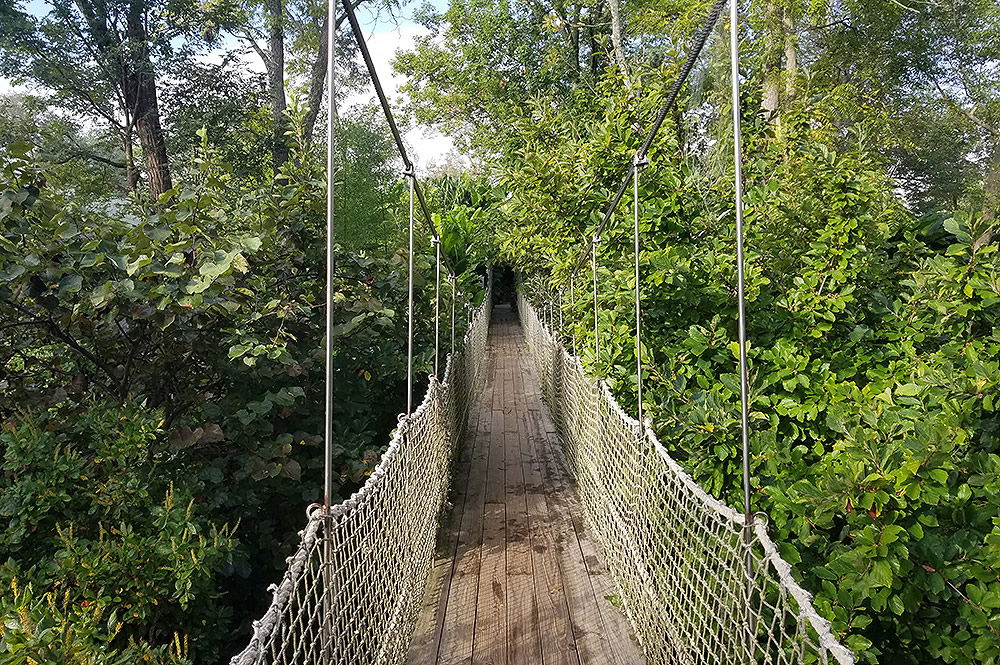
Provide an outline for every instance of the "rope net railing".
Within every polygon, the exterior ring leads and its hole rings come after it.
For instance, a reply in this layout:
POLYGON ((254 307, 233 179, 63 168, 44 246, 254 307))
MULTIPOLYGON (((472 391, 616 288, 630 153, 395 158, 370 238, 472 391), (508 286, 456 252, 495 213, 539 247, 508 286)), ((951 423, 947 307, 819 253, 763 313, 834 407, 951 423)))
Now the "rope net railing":
POLYGON ((538 372, 542 392, 557 429, 567 469, 576 482, 586 520, 603 548, 608 568, 621 590, 621 606, 650 665, 753 664, 784 665, 822 663, 852 664, 855 658, 832 634, 829 623, 815 612, 810 595, 793 580, 791 568, 780 556, 759 518, 748 533, 744 515, 708 495, 669 455, 650 428, 625 413, 605 385, 587 376, 578 357, 567 352, 522 293, 518 295, 518 306, 524 332, 538 372))
POLYGON ((287 560, 288 567, 280 583, 269 588, 274 599, 261 619, 253 623, 253 636, 248 646, 231 660, 231 665, 396 665, 404 660, 433 558, 439 515, 448 494, 453 455, 463 435, 471 402, 482 383, 492 300, 489 288, 483 303, 474 313, 460 348, 448 357, 442 383, 433 376, 423 402, 410 417, 403 417, 392 441, 363 487, 346 501, 332 507, 326 516, 321 507, 312 508, 298 548, 287 560))

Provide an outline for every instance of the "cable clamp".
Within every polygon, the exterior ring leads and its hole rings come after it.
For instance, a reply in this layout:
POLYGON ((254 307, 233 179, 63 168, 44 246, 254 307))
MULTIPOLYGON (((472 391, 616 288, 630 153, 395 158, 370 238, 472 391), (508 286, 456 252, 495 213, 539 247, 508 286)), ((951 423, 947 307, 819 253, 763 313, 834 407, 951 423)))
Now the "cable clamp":
POLYGON ((593 243, 595 246, 601 244, 601 237, 599 233, 594 233, 593 236, 593 243))
POLYGON ((431 238, 431 246, 433 247, 439 245, 441 241, 440 242, 440 237, 434 234, 431 238))
POLYGON ((649 165, 649 159, 645 156, 640 157, 637 152, 633 157, 632 163, 634 168, 641 168, 649 165))
POLYGON ((415 178, 415 165, 411 163, 405 167, 404 172, 405 177, 415 178))

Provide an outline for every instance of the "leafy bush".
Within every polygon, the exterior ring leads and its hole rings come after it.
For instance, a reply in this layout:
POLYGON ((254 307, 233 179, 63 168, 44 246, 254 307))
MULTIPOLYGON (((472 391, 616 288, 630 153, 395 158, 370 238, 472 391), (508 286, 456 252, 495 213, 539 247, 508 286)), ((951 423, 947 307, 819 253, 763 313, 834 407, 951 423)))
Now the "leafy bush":
POLYGON ((0 569, 0 578, 15 591, 0 602, 0 613, 12 617, 0 644, 0 652, 42 648, 76 658, 89 653, 84 645, 114 647, 142 641, 165 644, 174 634, 202 633, 208 625, 224 632, 232 620, 232 611, 219 603, 218 574, 231 563, 235 546, 230 527, 207 520, 183 485, 174 485, 169 448, 160 441, 162 414, 131 405, 119 406, 100 403, 79 409, 55 409, 1 433, 0 440, 5 454, 0 485, 0 515, 9 526, 0 537, 0 547, 10 558, 0 569), (30 588, 45 589, 36 600, 30 588), (29 586, 18 592, 18 581, 29 586))
MULTIPOLYGON (((782 117, 782 137, 748 121, 747 234, 754 508, 766 512, 781 548, 843 640, 867 663, 993 663, 1000 648, 1000 582, 996 578, 1000 522, 998 411, 1000 376, 1000 267, 993 222, 977 211, 957 211, 936 221, 917 218, 898 200, 882 160, 824 122, 822 101, 782 117)), ((641 176, 644 407, 662 440, 706 488, 736 505, 741 501, 734 247, 730 180, 676 157, 675 138, 666 131, 654 146, 654 165, 641 176)), ((519 126, 522 147, 500 170, 512 197, 497 242, 511 262, 534 274, 540 297, 552 297, 551 284, 563 289, 567 329, 593 371, 607 377, 622 404, 635 408, 635 365, 630 226, 619 224, 603 240, 599 255, 601 357, 594 358, 589 264, 577 276, 572 300, 567 275, 584 230, 597 221, 573 184, 582 163, 598 184, 613 163, 627 163, 628 113, 614 113, 578 139, 573 114, 535 109, 531 121, 519 126), (607 144, 623 145, 621 156, 608 151, 607 144)))
MULTIPOLYGON (((321 500, 324 368, 325 230, 325 176, 306 152, 286 163, 274 188, 244 193, 232 187, 231 171, 203 134, 191 176, 148 206, 120 200, 121 210, 77 204, 32 157, 30 145, 16 145, 0 159, 0 386, 1 448, 8 462, 0 486, 0 513, 11 525, 0 538, 5 580, 32 586, 32 600, 2 605, 2 612, 28 616, 11 635, 35 635, 35 625, 56 626, 71 648, 96 662, 105 645, 125 659, 148 652, 150 658, 190 657, 202 663, 234 653, 269 599, 263 588, 280 577, 308 504, 321 500), (95 626, 87 637, 62 634, 76 624, 95 626)), ((406 255, 399 251, 346 251, 337 248, 333 301, 336 399, 334 463, 336 500, 349 496, 371 472, 405 403, 406 255)), ((433 365, 433 253, 425 238, 416 257, 418 380, 424 382, 433 365)), ((478 294, 470 258, 457 284, 471 299, 478 294)), ((464 236, 452 234, 447 252, 462 256, 464 236)), ((448 349, 448 310, 442 310, 443 350, 448 349)), ((458 337, 464 333, 463 301, 458 302, 458 337)), ((451 293, 446 283, 441 302, 447 306, 451 293)))

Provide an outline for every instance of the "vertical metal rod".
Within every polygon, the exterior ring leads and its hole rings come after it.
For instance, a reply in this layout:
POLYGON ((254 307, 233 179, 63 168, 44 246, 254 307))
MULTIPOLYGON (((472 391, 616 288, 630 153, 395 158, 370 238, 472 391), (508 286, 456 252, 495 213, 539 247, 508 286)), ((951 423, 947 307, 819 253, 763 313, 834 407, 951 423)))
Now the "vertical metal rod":
POLYGON ((633 229, 634 243, 634 270, 635 290, 634 294, 636 358, 637 377, 637 417, 641 427, 643 415, 642 388, 642 363, 641 352, 642 348, 641 323, 640 267, 640 239, 639 216, 639 169, 648 162, 637 155, 633 161, 634 225, 633 229))
POLYGON ((332 458, 333 442, 334 373, 332 332, 333 324, 333 287, 335 268, 334 248, 335 238, 334 193, 335 173, 335 151, 336 141, 335 130, 336 110, 334 61, 335 63, 336 0, 329 0, 327 9, 328 15, 327 39, 329 40, 327 58, 328 93, 327 143, 326 256, 325 367, 324 476, 323 500, 324 512, 329 513, 333 488, 332 458))
POLYGON ((563 326, 564 322, 563 311, 563 291, 561 288, 558 292, 559 325, 559 337, 561 341, 563 338, 563 326))
POLYGON ((450 329, 451 327, 451 354, 454 355, 455 351, 455 343, 456 301, 458 292, 457 289, 456 277, 451 274, 450 279, 452 287, 451 316, 450 329))
MULTIPOLYGON (((573 312, 573 308, 575 304, 575 274, 571 274, 570 279, 570 301, 571 313, 573 312)), ((575 334, 575 326, 571 337, 573 356, 577 355, 576 339, 575 334)))
POLYGON ((414 196, 415 172, 411 165, 406 171, 409 182, 409 232, 408 255, 408 328, 407 351, 407 415, 412 414, 413 389, 413 346, 414 324, 414 196))
POLYGON ((331 603, 329 594, 332 588, 333 545, 332 538, 333 519, 330 513, 333 487, 333 410, 335 393, 332 337, 333 315, 333 284, 335 271, 334 256, 335 226, 334 186, 335 182, 336 112, 336 84, 335 67, 336 45, 336 10, 337 0, 328 0, 326 37, 328 41, 327 66, 327 189, 326 213, 327 217, 327 251, 325 343, 325 412, 324 435, 323 534, 323 606, 321 658, 324 665, 329 665, 333 659, 333 639, 331 603))
POLYGON ((435 298, 434 321, 434 373, 436 377, 440 378, 439 373, 440 320, 440 291, 441 269, 441 254, 440 239, 436 237, 432 237, 432 243, 435 247, 436 264, 435 269, 435 298))
POLYGON ((737 278, 739 354, 739 366, 741 385, 741 422, 744 510, 746 533, 748 539, 753 520, 751 509, 749 424, 748 414, 749 410, 747 357, 746 346, 745 277, 744 266, 743 187, 740 103, 739 52, 739 9, 738 0, 730 0, 730 41, 732 96, 732 114, 734 137, 734 171, 736 226, 737 278))
POLYGON ((595 351, 595 363, 599 361, 599 352, 600 348, 599 341, 598 293, 597 276, 597 265, 596 261, 597 247, 600 241, 600 237, 596 233, 592 244, 591 263, 592 261, 593 286, 594 329, 595 337, 594 347, 595 351))

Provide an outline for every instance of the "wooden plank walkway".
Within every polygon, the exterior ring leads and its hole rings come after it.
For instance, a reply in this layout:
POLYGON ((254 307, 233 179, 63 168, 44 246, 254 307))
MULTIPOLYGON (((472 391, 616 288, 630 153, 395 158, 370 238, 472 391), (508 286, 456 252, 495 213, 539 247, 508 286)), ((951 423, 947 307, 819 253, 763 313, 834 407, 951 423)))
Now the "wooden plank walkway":
POLYGON ((637 665, 644 662, 631 637, 626 620, 613 604, 616 590, 582 521, 579 505, 570 481, 561 467, 552 423, 543 404, 531 359, 517 317, 507 306, 496 307, 491 321, 487 383, 471 413, 466 439, 456 467, 454 506, 441 528, 436 559, 409 652, 408 665, 637 665))

